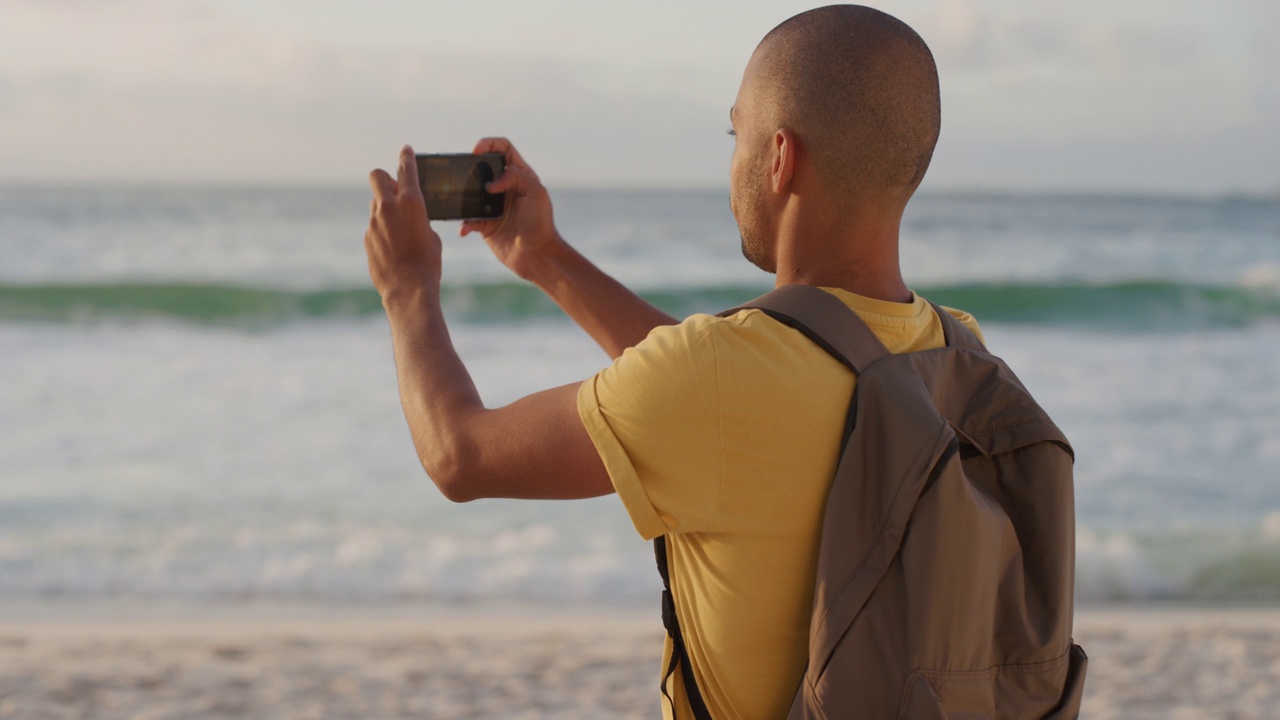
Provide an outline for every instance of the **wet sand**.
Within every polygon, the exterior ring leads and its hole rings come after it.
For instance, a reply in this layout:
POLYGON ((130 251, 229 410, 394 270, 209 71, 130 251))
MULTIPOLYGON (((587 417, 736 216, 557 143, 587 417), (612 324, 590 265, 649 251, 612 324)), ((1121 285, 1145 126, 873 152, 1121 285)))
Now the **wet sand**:
MULTIPOLYGON (((561 609, 553 612, 488 608, 469 611, 268 608, 176 609, 118 608, 88 612, 40 607, 0 614, 0 718, 85 718, 142 720, 148 718, 354 719, 397 718, 659 718, 657 679, 662 634, 656 613, 561 609)), ((1205 610, 1124 608, 1079 610, 1076 637, 1091 655, 1084 716, 1090 720, 1160 718, 1275 718, 1280 706, 1280 610, 1205 610)))

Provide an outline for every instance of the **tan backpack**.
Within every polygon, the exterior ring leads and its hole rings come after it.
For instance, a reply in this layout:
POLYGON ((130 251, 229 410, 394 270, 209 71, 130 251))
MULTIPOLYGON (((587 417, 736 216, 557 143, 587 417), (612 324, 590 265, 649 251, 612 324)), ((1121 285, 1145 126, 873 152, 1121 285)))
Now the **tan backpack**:
MULTIPOLYGON (((859 376, 846 425, 846 440, 825 510, 810 631, 808 664, 789 718, 1010 719, 1066 719, 1078 717, 1088 657, 1071 639, 1074 577, 1073 455, 1068 441, 1003 362, 986 351, 974 335, 946 311, 934 306, 946 334, 946 348, 892 355, 854 312, 830 293, 808 286, 786 286, 723 314, 753 307, 802 332, 859 376)), ((697 720, 710 717, 693 681, 667 585, 663 617, 677 649, 668 676, 679 664, 697 720)), ((659 564, 666 582, 664 541, 658 538, 659 564)))

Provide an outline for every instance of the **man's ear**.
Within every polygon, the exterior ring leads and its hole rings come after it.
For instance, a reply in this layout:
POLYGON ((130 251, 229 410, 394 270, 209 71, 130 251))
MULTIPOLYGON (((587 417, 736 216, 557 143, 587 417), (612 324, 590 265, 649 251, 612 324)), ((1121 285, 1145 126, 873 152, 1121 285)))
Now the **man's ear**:
POLYGON ((796 135, 786 127, 776 130, 772 138, 771 149, 772 163, 770 169, 771 188, 777 194, 790 192, 794 175, 798 149, 798 141, 796 135))

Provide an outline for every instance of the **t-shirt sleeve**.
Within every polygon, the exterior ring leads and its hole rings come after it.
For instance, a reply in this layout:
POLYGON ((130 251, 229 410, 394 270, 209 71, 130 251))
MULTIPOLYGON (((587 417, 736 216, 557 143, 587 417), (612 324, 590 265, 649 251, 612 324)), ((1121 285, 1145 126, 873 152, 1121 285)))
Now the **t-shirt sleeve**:
POLYGON ((579 388, 577 403, 580 416, 639 535, 648 540, 667 533, 692 532, 708 529, 714 517, 723 477, 717 365, 714 332, 716 318, 698 315, 678 325, 657 328, 645 339, 579 388))
POLYGON ((952 308, 948 307, 943 308, 963 324, 976 335, 978 339, 985 347, 986 343, 984 335, 975 318, 970 313, 952 308))

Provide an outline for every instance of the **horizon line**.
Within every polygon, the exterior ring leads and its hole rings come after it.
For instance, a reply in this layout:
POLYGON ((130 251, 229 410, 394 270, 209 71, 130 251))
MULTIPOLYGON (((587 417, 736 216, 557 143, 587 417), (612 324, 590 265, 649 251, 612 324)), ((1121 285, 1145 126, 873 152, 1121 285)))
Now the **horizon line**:
MULTIPOLYGON (((916 197, 942 196, 961 197, 1025 197, 1174 199, 1208 201, 1213 200, 1243 200, 1280 202, 1280 187, 1268 190, 1259 188, 1206 190, 1104 186, 1016 187, 974 184, 969 186, 951 185, 921 188, 916 197)), ((367 186, 364 181, 346 183, 328 180, 310 182, 293 180, 263 179, 238 179, 84 178, 51 178, 25 179, 0 177, 0 190, 49 190, 82 188, 103 189, 112 187, 131 190, 159 189, 270 190, 343 190, 367 186)), ((729 193, 728 184, 698 184, 678 185, 636 182, 586 183, 573 182, 548 186, 549 192, 575 192, 729 193)))

